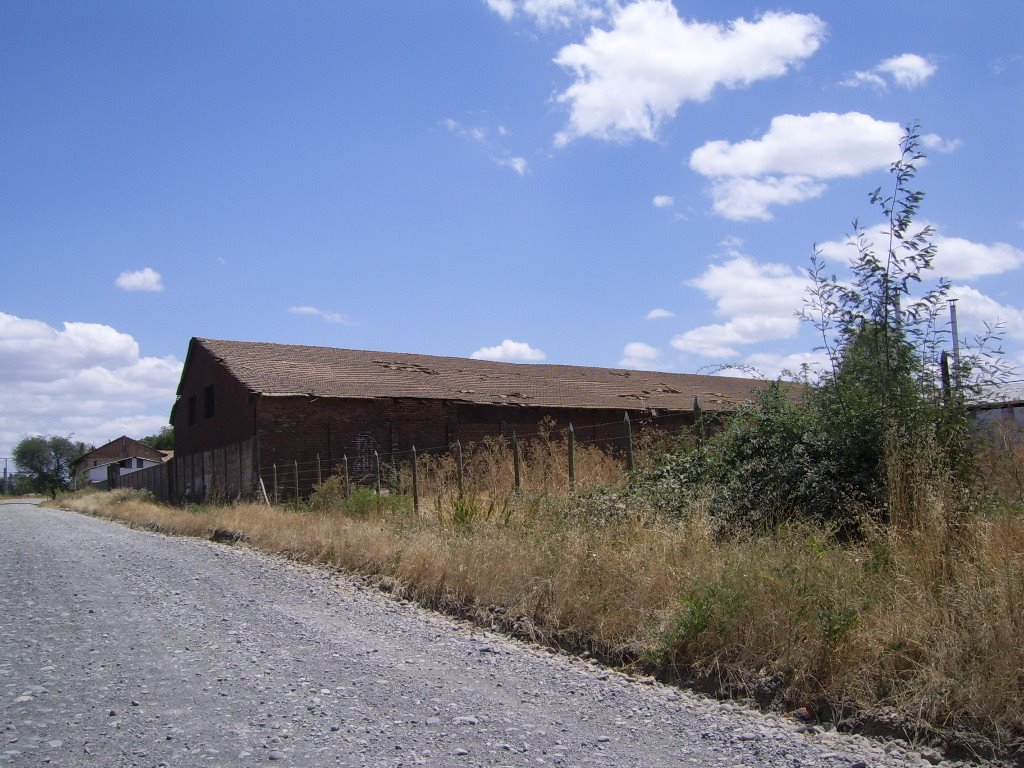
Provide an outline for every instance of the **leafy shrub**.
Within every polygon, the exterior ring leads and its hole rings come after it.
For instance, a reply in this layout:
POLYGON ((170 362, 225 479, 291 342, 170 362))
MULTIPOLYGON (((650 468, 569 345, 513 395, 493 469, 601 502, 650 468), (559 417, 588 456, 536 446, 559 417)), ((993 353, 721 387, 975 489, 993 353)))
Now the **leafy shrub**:
POLYGON ((923 194, 910 188, 920 158, 917 126, 911 126, 901 140, 901 157, 891 168, 895 184, 890 195, 877 190, 870 197, 889 225, 880 239, 855 224, 849 280, 827 274, 817 252, 811 259, 811 285, 802 316, 819 334, 831 367, 811 386, 775 383, 755 402, 732 417, 724 429, 695 449, 670 451, 655 468, 641 475, 631 494, 645 496, 664 514, 683 517, 696 498, 704 498, 719 532, 761 531, 795 519, 823 521, 842 535, 861 534, 865 519, 910 528, 920 525, 938 500, 950 520, 963 514, 971 494, 965 493, 974 471, 965 403, 972 393, 1006 375, 1005 367, 985 349, 994 336, 979 340, 978 350, 962 357, 960 367, 942 375, 941 344, 950 339, 938 321, 950 284, 942 278, 925 286, 935 253, 930 227, 914 230, 914 220, 923 194))
POLYGON ((339 511, 346 507, 347 498, 344 480, 341 476, 332 475, 315 487, 309 501, 311 510, 318 512, 326 512, 339 511))

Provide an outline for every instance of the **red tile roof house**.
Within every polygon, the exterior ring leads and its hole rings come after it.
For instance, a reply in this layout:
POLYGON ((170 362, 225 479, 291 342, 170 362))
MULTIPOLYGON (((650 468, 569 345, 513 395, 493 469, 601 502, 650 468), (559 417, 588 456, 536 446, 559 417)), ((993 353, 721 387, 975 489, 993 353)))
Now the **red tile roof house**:
POLYGON ((164 453, 127 436, 122 436, 88 452, 77 458, 72 464, 72 474, 75 488, 81 488, 91 484, 107 483, 112 475, 116 477, 160 464, 165 460, 164 453))
MULTIPOLYGON (((766 385, 763 381, 730 377, 571 366, 509 363, 411 354, 192 338, 171 415, 175 437, 176 489, 189 497, 206 496, 221 473, 230 478, 222 495, 253 494, 260 471, 268 489, 270 467, 320 461, 331 469, 346 456, 353 478, 366 480, 373 473, 375 451, 384 462, 413 448, 430 449, 489 437, 533 434, 543 418, 562 428, 572 423, 580 440, 621 437, 626 412, 638 430, 647 422, 666 427, 693 424, 695 404, 710 414, 734 410, 766 385)), ((313 481, 302 481, 307 494, 313 481)))

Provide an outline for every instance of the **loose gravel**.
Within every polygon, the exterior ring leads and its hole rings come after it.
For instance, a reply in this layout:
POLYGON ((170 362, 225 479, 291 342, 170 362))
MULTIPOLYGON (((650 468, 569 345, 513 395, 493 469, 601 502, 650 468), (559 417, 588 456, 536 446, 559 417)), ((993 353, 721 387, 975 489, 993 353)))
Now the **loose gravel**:
POLYGON ((824 730, 624 675, 585 660, 559 655, 433 613, 364 586, 358 580, 239 547, 130 530, 120 525, 26 503, 0 504, 0 766, 415 766, 681 766, 875 768, 939 764, 939 755, 824 730))

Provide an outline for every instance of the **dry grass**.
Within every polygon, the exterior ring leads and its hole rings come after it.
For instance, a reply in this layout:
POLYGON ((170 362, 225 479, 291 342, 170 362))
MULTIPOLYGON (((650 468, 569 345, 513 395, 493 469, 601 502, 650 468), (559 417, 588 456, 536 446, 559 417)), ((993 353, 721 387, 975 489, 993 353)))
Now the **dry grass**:
POLYGON ((337 484, 327 485, 309 508, 238 505, 177 508, 154 503, 138 493, 121 491, 64 499, 63 506, 145 528, 208 538, 215 529, 237 531, 259 549, 389 579, 403 593, 433 607, 467 613, 544 642, 576 649, 586 648, 614 662, 639 664, 666 677, 715 679, 753 695, 772 693, 775 705, 822 707, 835 713, 893 708, 928 730, 967 730, 1006 746, 1024 738, 1024 523, 1007 505, 999 515, 949 523, 938 508, 908 531, 878 530, 858 544, 839 544, 822 529, 795 526, 756 538, 716 541, 698 502, 684 524, 634 514, 618 522, 590 526, 576 514, 567 517, 565 496, 493 492, 506 481, 496 444, 466 458, 467 491, 461 499, 452 486, 453 467, 439 461, 423 475, 430 504, 415 515, 408 496, 378 497, 362 488, 347 500, 337 484))

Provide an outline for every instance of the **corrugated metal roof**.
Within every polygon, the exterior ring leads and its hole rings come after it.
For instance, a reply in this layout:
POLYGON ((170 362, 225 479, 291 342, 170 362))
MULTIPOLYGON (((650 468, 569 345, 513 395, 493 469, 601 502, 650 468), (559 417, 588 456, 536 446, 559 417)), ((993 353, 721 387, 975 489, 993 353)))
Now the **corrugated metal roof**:
POLYGON ((732 377, 539 364, 520 364, 414 354, 195 338, 192 343, 203 347, 223 363, 248 390, 268 396, 303 395, 318 397, 368 399, 389 398, 442 399, 469 403, 547 407, 691 411, 695 398, 705 410, 731 410, 765 387, 764 381, 732 377))
POLYGON ((977 409, 996 408, 1011 406, 1018 406, 1024 402, 1024 380, 1013 380, 983 387, 981 392, 973 397, 970 406, 977 409))

